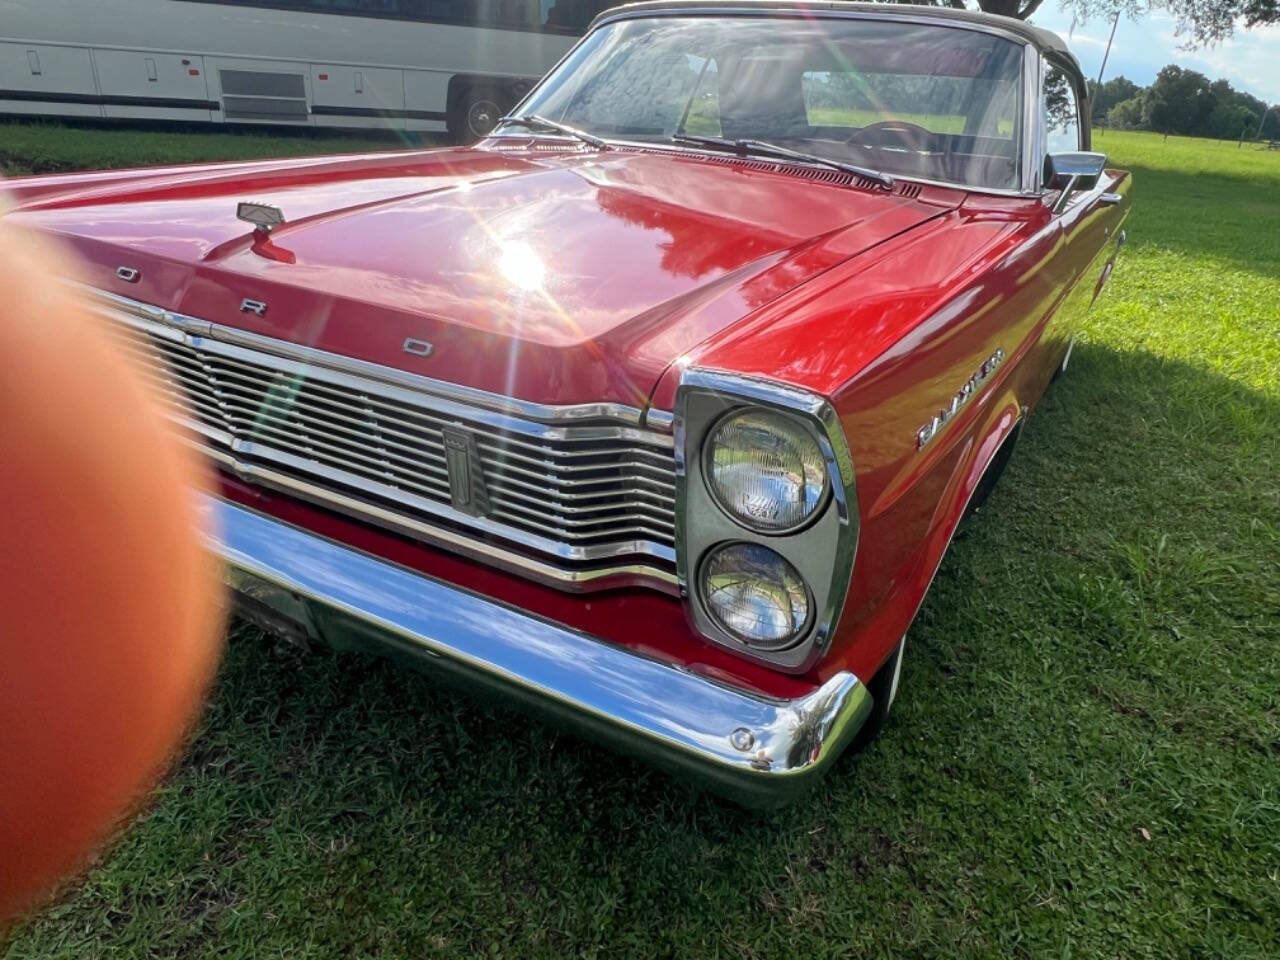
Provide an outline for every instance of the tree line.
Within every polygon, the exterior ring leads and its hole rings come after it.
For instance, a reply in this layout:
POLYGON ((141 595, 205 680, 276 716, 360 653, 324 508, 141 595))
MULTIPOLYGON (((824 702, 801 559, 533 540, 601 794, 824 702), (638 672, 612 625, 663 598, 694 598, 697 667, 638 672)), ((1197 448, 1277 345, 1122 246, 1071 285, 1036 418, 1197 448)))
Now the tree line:
MULTIPOLYGON (((1164 10, 1174 15, 1178 33, 1196 47, 1203 47, 1228 38, 1240 27, 1251 28, 1280 22, 1280 0, 1062 0, 1062 6, 1072 12, 1083 23, 1094 17, 1107 21, 1114 16, 1123 15, 1131 19, 1142 16, 1154 9, 1164 10)), ((1044 0, 895 0, 906 2, 963 9, 977 7, 982 11, 1026 20, 1040 8, 1044 0)))
POLYGON ((1211 81, 1203 74, 1171 64, 1163 68, 1149 87, 1141 87, 1121 75, 1100 85, 1088 81, 1093 124, 1116 128, 1151 130, 1156 132, 1224 139, 1280 139, 1280 104, 1271 105, 1245 92, 1237 90, 1225 79, 1211 81))

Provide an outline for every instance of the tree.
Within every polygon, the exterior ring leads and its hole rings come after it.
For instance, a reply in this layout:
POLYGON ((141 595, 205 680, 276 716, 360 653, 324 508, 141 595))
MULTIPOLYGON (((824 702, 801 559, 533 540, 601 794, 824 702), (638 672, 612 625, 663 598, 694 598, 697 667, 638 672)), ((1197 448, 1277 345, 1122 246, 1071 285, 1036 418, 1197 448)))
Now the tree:
POLYGON ((1175 65, 1168 65, 1160 71, 1145 97, 1144 119, 1150 128, 1160 133, 1195 134, 1205 130, 1207 120, 1217 103, 1208 78, 1196 71, 1184 69, 1175 65))
POLYGON ((1112 107, 1106 114, 1106 121, 1108 126, 1120 129, 1140 129, 1144 124, 1144 118, 1145 106, 1144 97, 1142 94, 1121 102, 1112 107))
POLYGON ((1203 74, 1169 64, 1161 70, 1150 88, 1139 88, 1121 76, 1097 88, 1090 83, 1094 117, 1103 117, 1108 126, 1124 129, 1151 129, 1159 132, 1229 139, 1261 137, 1272 140, 1280 131, 1280 104, 1274 110, 1256 96, 1234 89, 1225 78, 1210 82, 1203 74))
MULTIPOLYGON (((1025 20, 1038 10, 1044 0, 976 0, 971 4, 966 4, 965 0, 893 0, 893 2, 912 3, 961 9, 971 6, 975 6, 985 12, 1025 20)), ((1280 2, 1280 0, 1263 0, 1263 2, 1280 2)), ((1085 2, 1099 2, 1099 0, 1085 0, 1085 2)))
MULTIPOLYGON (((1063 6, 1084 22, 1094 17, 1109 20, 1118 13, 1134 19, 1148 10, 1158 8, 1170 12, 1176 19, 1178 32, 1187 36, 1193 46, 1211 45, 1231 36, 1237 23, 1241 20, 1247 28, 1280 22, 1280 0, 1063 0, 1063 6)), ((1039 9, 1044 0, 946 0, 895 0, 899 2, 918 3, 962 9, 974 5, 985 12, 1026 20, 1039 9)))
POLYGON ((1248 28, 1280 22, 1280 0, 1064 0, 1064 6, 1084 21, 1096 17, 1109 20, 1119 12, 1133 18, 1152 8, 1164 9, 1176 18, 1178 32, 1188 37, 1192 46, 1212 45, 1231 36, 1239 20, 1248 28))
POLYGON ((1024 20, 1031 16, 1041 5, 1042 0, 978 0, 979 8, 985 12, 1002 15, 1024 20))
POLYGON ((1239 138, 1247 131, 1250 133, 1257 128, 1261 111, 1253 111, 1244 100, 1244 95, 1234 90, 1227 80, 1219 80, 1210 85, 1209 91, 1213 104, 1203 123, 1200 133, 1206 136, 1222 139, 1239 138))
POLYGON ((1141 88, 1123 76, 1119 76, 1098 86, 1093 80, 1088 81, 1089 93, 1092 115, 1096 119, 1106 117, 1113 106, 1138 96, 1141 88))

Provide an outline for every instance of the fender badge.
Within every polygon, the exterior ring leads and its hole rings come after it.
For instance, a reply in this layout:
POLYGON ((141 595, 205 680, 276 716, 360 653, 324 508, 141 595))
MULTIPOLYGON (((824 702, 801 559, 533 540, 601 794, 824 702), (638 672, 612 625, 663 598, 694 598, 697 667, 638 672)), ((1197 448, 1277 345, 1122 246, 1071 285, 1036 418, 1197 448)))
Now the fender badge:
POLYGON ((261 318, 264 316, 267 309, 267 303, 260 301, 246 298, 242 300, 239 310, 243 313, 252 313, 261 318))
POLYGON ((947 406, 942 409, 927 423, 916 431, 917 450, 923 449, 960 410, 992 375, 1005 357, 1003 348, 997 348, 951 398, 947 406))

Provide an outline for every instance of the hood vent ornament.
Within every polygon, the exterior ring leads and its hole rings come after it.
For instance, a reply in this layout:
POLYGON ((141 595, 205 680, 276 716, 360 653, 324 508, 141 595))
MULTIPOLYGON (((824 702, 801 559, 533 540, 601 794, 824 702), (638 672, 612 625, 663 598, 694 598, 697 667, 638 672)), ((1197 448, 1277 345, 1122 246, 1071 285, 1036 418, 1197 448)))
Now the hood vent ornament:
POLYGON ((264 203, 242 201, 238 203, 236 213, 237 219, 251 224, 258 230, 265 234, 270 233, 272 228, 286 222, 283 212, 280 208, 264 203))
POLYGON ((264 203, 240 201, 237 205, 236 215, 239 220, 252 224, 255 228, 251 248, 254 253, 267 259, 289 264, 296 263, 296 255, 291 251, 276 245, 271 238, 271 229, 286 222, 285 216, 280 208, 264 203))

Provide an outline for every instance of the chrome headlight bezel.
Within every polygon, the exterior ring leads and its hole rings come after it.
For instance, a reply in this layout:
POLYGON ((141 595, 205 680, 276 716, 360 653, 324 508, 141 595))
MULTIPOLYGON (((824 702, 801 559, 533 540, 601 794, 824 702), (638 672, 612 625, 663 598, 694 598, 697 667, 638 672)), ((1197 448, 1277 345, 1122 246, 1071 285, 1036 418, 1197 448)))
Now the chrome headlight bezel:
POLYGON ((841 614, 850 583, 859 530, 859 517, 852 460, 842 426, 829 401, 814 393, 760 378, 692 368, 683 371, 675 412, 677 574, 692 627, 710 641, 778 670, 800 673, 810 668, 826 652, 841 614), (707 468, 707 446, 712 432, 726 416, 756 407, 783 414, 804 425, 818 443, 827 472, 827 489, 818 508, 802 523, 782 533, 764 532, 744 525, 723 508, 712 491, 707 468), (756 649, 722 629, 706 608, 698 578, 709 550, 729 540, 757 543, 781 554, 800 574, 814 603, 807 631, 784 649, 756 649))

